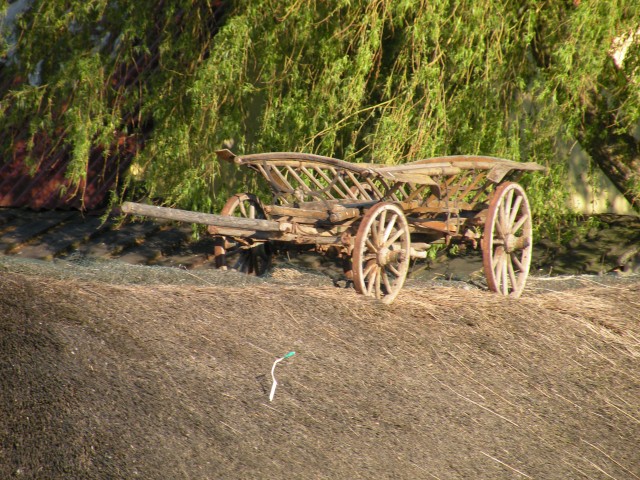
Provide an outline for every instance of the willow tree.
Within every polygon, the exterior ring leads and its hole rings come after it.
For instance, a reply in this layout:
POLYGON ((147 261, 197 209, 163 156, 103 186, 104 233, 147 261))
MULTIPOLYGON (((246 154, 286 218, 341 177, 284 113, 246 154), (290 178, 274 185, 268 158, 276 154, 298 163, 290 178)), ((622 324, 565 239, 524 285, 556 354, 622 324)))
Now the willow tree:
MULTIPOLYGON (((639 30, 640 4, 632 0, 517 1, 387 0, 243 0, 224 2, 209 0, 97 0, 33 0, 16 21, 14 30, 3 28, 5 52, 1 75, 14 80, 4 93, 1 119, 3 132, 18 124, 28 124, 32 141, 45 132, 74 157, 67 174, 74 179, 82 176, 91 144, 112 145, 118 135, 137 136, 143 140, 131 168, 130 182, 168 203, 202 211, 217 208, 236 178, 216 164, 213 151, 230 142, 237 153, 282 150, 306 151, 357 161, 397 163, 435 155, 458 154, 486 154, 546 164, 551 174, 530 178, 533 207, 546 213, 565 211, 567 161, 558 154, 558 138, 577 138, 632 203, 639 205, 640 191, 638 140, 632 133, 640 118, 639 41, 633 36, 639 30), (616 45, 627 45, 622 63, 612 59, 616 45)), ((2 140, 5 153, 12 148, 11 134, 2 140)))

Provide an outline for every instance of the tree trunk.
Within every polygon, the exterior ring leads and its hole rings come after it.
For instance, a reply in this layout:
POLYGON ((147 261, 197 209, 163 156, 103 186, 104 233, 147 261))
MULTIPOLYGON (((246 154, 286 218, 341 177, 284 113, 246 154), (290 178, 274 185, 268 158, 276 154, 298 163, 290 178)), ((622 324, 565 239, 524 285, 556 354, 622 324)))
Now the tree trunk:
MULTIPOLYGON (((592 94, 591 105, 585 112, 577 135, 577 139, 593 160, 620 192, 629 202, 636 211, 640 211, 640 143, 631 135, 622 131, 616 117, 616 110, 611 107, 611 99, 615 100, 615 88, 607 88, 606 84, 601 86, 601 90, 592 94)), ((615 78, 619 72, 609 72, 613 76, 607 77, 611 80, 615 78)))
POLYGON ((640 151, 638 143, 633 136, 626 134, 617 134, 604 122, 598 121, 596 115, 589 114, 584 117, 587 125, 582 128, 578 139, 583 147, 590 155, 592 159, 636 210, 640 212, 640 151), (601 129, 604 134, 596 136, 590 135, 584 131, 588 129, 601 129))

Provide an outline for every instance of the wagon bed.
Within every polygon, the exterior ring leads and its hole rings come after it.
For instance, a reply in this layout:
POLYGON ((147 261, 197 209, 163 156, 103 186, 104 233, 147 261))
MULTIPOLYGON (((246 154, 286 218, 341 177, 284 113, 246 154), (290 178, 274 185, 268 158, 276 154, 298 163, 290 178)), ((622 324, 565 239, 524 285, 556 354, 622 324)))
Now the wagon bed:
POLYGON ((395 298, 403 284, 412 258, 424 258, 430 245, 465 243, 482 248, 484 268, 489 288, 505 295, 520 296, 528 274, 532 248, 531 213, 524 189, 516 182, 524 172, 544 171, 544 167, 534 163, 521 163, 495 157, 462 155, 430 158, 396 166, 355 163, 306 153, 278 152, 238 156, 227 150, 216 151, 218 159, 255 170, 267 183, 273 195, 269 203, 248 192, 232 195, 218 215, 207 215, 128 203, 123 205, 124 212, 209 224, 208 231, 216 238, 215 257, 218 268, 232 268, 252 274, 262 274, 269 266, 273 251, 291 244, 310 245, 321 251, 337 249, 345 260, 345 273, 359 293, 379 298, 388 303, 395 298), (236 260, 230 265, 228 259, 233 256, 236 260))

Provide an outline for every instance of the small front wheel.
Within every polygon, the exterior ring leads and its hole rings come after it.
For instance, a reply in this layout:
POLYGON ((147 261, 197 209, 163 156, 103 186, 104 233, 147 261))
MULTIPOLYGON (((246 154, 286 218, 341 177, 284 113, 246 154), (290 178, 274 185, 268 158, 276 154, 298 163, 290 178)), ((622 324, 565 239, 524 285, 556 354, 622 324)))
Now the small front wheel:
POLYGON ((369 296, 374 296, 388 304, 393 302, 403 285, 409 268, 410 256, 410 232, 406 218, 401 208, 391 203, 378 203, 371 208, 363 218, 357 232, 352 258, 354 286, 357 292, 369 296))
MULTIPOLYGON (((214 256, 216 267, 225 270, 229 268, 246 274, 259 276, 265 274, 271 264, 272 250, 270 242, 241 243, 229 237, 217 237, 214 249, 214 256)), ((230 197, 219 214, 254 219, 268 219, 259 199, 255 195, 248 193, 240 193, 230 197)))
POLYGON ((524 190, 518 183, 508 182, 499 186, 492 195, 489 206, 481 245, 483 256, 483 266, 489 289, 506 296, 519 297, 524 289, 530 266, 533 246, 532 233, 532 217, 528 200, 524 190))

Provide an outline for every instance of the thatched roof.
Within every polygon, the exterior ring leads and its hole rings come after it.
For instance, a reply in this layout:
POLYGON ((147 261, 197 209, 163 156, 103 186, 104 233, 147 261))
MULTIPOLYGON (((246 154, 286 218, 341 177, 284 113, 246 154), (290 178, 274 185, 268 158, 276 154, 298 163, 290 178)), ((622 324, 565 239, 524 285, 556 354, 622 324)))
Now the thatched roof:
POLYGON ((281 478, 506 478, 638 478, 640 474, 640 312, 638 276, 621 283, 598 285, 596 277, 574 278, 570 289, 559 288, 559 279, 532 280, 524 298, 514 301, 472 287, 458 288, 413 282, 390 307, 343 289, 313 286, 303 274, 277 275, 271 280, 238 284, 240 275, 210 271, 207 278, 185 271, 182 279, 151 278, 146 284, 101 281, 99 267, 68 278, 33 269, 26 274, 5 261, 0 278, 0 478, 281 478), (297 353, 276 367, 278 386, 273 403, 268 399, 273 361, 291 350, 297 353))

